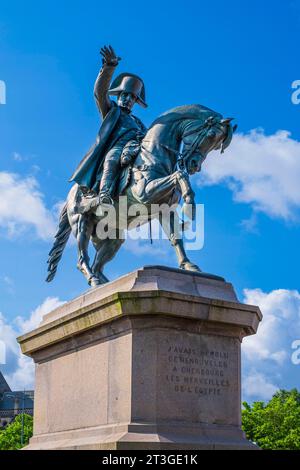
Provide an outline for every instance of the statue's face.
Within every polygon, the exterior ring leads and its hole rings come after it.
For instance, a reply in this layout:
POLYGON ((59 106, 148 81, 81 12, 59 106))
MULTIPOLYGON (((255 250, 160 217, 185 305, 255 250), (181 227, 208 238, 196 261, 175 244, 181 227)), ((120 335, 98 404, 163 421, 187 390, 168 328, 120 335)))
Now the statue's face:
POLYGON ((136 96, 131 93, 123 91, 119 94, 117 102, 119 106, 127 110, 127 111, 131 111, 136 101, 136 96))

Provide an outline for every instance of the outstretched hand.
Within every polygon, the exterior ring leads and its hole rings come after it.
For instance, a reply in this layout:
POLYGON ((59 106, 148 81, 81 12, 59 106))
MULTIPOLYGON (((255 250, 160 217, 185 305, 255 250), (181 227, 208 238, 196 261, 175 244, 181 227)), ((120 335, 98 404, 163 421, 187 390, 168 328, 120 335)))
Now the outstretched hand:
POLYGON ((118 63, 121 59, 121 58, 117 56, 113 48, 109 45, 110 46, 103 46, 105 47, 101 48, 100 53, 102 57, 102 60, 103 64, 114 66, 118 65, 118 63))

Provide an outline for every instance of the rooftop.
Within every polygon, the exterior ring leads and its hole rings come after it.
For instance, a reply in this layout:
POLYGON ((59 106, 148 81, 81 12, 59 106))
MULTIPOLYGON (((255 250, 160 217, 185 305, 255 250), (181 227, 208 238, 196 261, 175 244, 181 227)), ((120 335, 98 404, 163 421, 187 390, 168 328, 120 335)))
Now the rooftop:
POLYGON ((0 414, 4 414, 2 413, 9 410, 19 410, 21 411, 24 406, 24 410, 29 410, 33 409, 34 392, 32 390, 26 391, 12 391, 5 379, 3 375, 0 370, 0 414), (24 403, 22 402, 24 398, 24 403))

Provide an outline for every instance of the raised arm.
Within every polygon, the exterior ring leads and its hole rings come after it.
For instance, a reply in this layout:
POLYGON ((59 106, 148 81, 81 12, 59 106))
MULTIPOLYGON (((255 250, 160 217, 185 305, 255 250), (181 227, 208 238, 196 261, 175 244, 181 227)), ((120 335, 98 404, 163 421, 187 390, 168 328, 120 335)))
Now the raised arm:
POLYGON ((97 106, 104 120, 106 115, 112 106, 110 98, 108 92, 113 74, 116 67, 121 58, 117 56, 111 46, 105 46, 99 51, 102 56, 102 60, 103 64, 95 83, 94 90, 94 94, 97 106))

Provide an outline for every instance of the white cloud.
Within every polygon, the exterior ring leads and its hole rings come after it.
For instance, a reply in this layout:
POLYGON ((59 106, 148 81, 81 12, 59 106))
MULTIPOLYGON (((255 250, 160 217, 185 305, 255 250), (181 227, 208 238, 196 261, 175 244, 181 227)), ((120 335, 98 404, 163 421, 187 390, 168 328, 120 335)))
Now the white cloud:
POLYGON ((13 152, 13 160, 20 162, 21 162, 25 159, 24 158, 21 154, 17 152, 13 152))
POLYGON ((293 290, 279 289, 266 293, 259 289, 245 289, 243 302, 247 304, 258 305, 262 311, 263 319, 258 328, 256 335, 247 337, 243 340, 242 347, 244 378, 242 382, 243 386, 243 394, 246 399, 269 399, 278 388, 288 388, 287 381, 299 389, 299 373, 291 361, 293 340, 300 339, 300 292, 293 290))
POLYGON ((0 312, 0 341, 4 342, 6 349, 7 366, 8 370, 5 376, 8 383, 13 390, 22 389, 29 389, 34 387, 34 365, 32 360, 28 357, 22 354, 17 342, 16 337, 25 333, 37 327, 45 314, 51 311, 64 303, 57 298, 53 298, 47 297, 44 302, 31 312, 30 316, 26 318, 20 316, 16 318, 12 324, 8 323, 0 312))
POLYGON ((242 382, 243 395, 244 395, 251 399, 268 400, 272 397, 275 392, 278 391, 279 387, 268 381, 264 375, 253 370, 248 376, 246 376, 242 382))
POLYGON ((274 290, 269 293, 265 293, 259 289, 244 289, 244 303, 260 306, 263 316, 263 320, 259 326, 258 331, 256 335, 245 338, 243 342, 243 352, 246 358, 251 361, 262 360, 269 360, 274 361, 279 365, 283 364, 286 359, 290 358, 292 341, 300 337, 300 292, 293 290, 288 290, 282 289, 274 290))
POLYGON ((42 193, 40 192, 38 182, 33 176, 29 177, 23 177, 19 175, 7 172, 0 172, 0 228, 4 229, 8 236, 15 236, 30 228, 34 228, 38 237, 45 240, 49 239, 55 233, 56 225, 55 216, 51 211, 47 209, 44 202, 42 193))
POLYGON ((246 231, 250 233, 256 234, 260 233, 259 232, 257 225, 258 224, 257 215, 254 211, 248 219, 244 219, 240 222, 240 226, 246 231))
POLYGON ((33 360, 26 356, 25 356, 20 352, 16 358, 16 361, 14 371, 8 374, 5 374, 5 378, 11 389, 12 390, 32 390, 34 387, 34 372, 35 372, 33 360))
POLYGON ((3 279, 4 283, 10 287, 13 287, 14 285, 14 281, 8 276, 4 276, 3 279))
POLYGON ((266 135, 263 130, 255 129, 246 134, 236 134, 230 146, 222 156, 217 151, 209 155, 203 167, 203 171, 200 177, 200 185, 225 183, 233 192, 235 201, 251 204, 254 210, 263 212, 272 217, 278 217, 287 220, 296 220, 297 212, 300 207, 300 193, 299 189, 300 173, 300 142, 291 138, 290 132, 284 131, 278 131, 272 135, 266 135))
POLYGON ((59 298, 55 297, 47 297, 42 304, 38 306, 35 310, 31 312, 30 317, 26 319, 26 318, 19 316, 15 319, 15 322, 18 327, 19 331, 23 334, 28 332, 34 329, 41 323, 43 316, 58 307, 65 302, 59 300, 59 298))
POLYGON ((15 291, 14 286, 14 280, 9 277, 10 276, 5 275, 2 277, 0 277, 0 287, 3 285, 5 289, 6 292, 10 294, 14 294, 15 291))
POLYGON ((3 314, 0 311, 0 340, 5 344, 6 350, 6 356, 11 353, 15 355, 18 353, 18 346, 16 342, 16 333, 12 325, 7 322, 3 314))
POLYGON ((132 253, 137 256, 143 256, 148 255, 152 258, 153 264, 160 264, 165 262, 164 258, 171 259, 172 260, 173 251, 170 242, 167 240, 153 240, 153 243, 151 244, 150 240, 140 240, 142 239, 135 240, 129 239, 125 241, 124 248, 128 251, 132 253))
POLYGON ((174 256, 174 251, 169 240, 168 240, 161 227, 158 220, 154 219, 151 223, 151 227, 152 245, 150 238, 150 227, 149 223, 144 224, 138 229, 133 229, 127 233, 127 238, 125 241, 124 246, 125 250, 131 252, 137 256, 142 256, 149 255, 153 261, 153 264, 161 264, 165 257, 169 260, 174 256))

